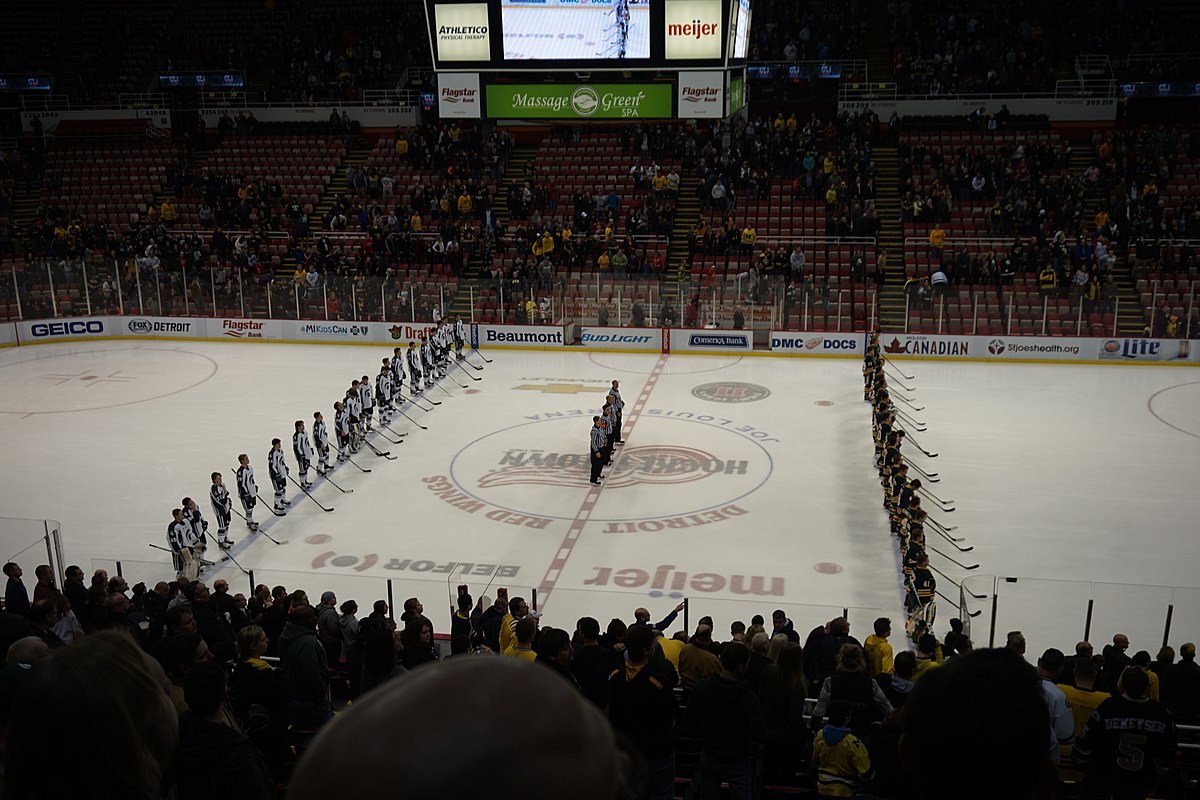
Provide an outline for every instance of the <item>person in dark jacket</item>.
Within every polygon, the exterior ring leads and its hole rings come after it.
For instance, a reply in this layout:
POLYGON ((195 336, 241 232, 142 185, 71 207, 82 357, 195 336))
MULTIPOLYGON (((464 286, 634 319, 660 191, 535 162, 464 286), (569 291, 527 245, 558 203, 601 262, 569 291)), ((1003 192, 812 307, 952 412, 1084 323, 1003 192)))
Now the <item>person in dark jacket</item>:
POLYGON ((585 697, 601 708, 605 708, 609 679, 614 670, 621 666, 621 661, 611 649, 603 647, 599 644, 600 627, 596 619, 588 617, 578 619, 571 670, 585 697))
POLYGON ((84 574, 81 568, 75 565, 70 565, 65 571, 65 578, 63 590, 70 603, 72 609, 78 618, 82 620, 88 601, 88 591, 84 581, 84 574))
POLYGON ((342 634, 337 605, 337 598, 335 592, 327 591, 322 594, 320 604, 316 607, 318 627, 318 638, 326 652, 327 663, 331 665, 340 664, 342 648, 342 634))
POLYGON ((673 796, 675 764, 674 748, 671 735, 676 713, 675 687, 678 683, 677 673, 669 661, 654 655, 654 632, 645 625, 630 628, 626 636, 625 646, 628 658, 624 665, 617 665, 610 673, 607 692, 609 718, 615 731, 629 738, 647 762, 653 800, 670 800, 673 796))
POLYGON ((262 753, 271 772, 277 782, 285 782, 287 775, 285 764, 288 753, 287 733, 289 722, 288 692, 281 672, 262 659, 267 649, 267 637, 259 626, 250 624, 238 631, 238 658, 231 678, 232 708, 235 718, 244 722, 254 721, 247 731, 249 738, 262 753))
POLYGON ((1130 644, 1128 637, 1119 633, 1114 635, 1112 644, 1104 646, 1102 653, 1104 662, 1102 677, 1103 688, 1111 694, 1117 694, 1117 684, 1121 675, 1127 667, 1131 665, 1132 659, 1127 653, 1130 644))
POLYGON ((853 644, 861 648, 861 643, 849 634, 850 626, 848 621, 843 617, 839 617, 830 621, 827 635, 821 640, 819 662, 817 666, 817 676, 822 680, 834 674, 837 669, 837 656, 843 645, 848 644, 853 644))
POLYGON ((721 672, 701 681, 693 691, 687 711, 688 723, 701 742, 701 756, 699 769, 698 796, 702 800, 716 800, 722 782, 728 782, 730 800, 748 800, 751 796, 751 760, 756 744, 766 739, 766 723, 757 696, 742 679, 749 660, 749 650, 741 643, 730 643, 721 654, 721 672))
POLYGON ((812 714, 812 727, 818 730, 825 724, 824 715, 829 703, 835 700, 846 700, 851 706, 850 726, 856 736, 863 737, 875 732, 877 725, 892 714, 893 708, 879 684, 867 674, 866 656, 860 646, 853 644, 845 644, 838 651, 835 673, 826 678, 820 690, 819 698, 812 714))
POLYGON ((31 606, 28 592, 21 578, 23 573, 21 567, 13 562, 8 562, 3 567, 4 574, 8 577, 5 594, 5 610, 9 613, 27 617, 29 616, 31 606))
POLYGON ((362 665, 360 679, 360 692, 364 694, 396 677, 406 674, 408 670, 399 663, 397 655, 398 640, 393 631, 376 625, 368 633, 363 643, 362 665))
POLYGON ((168 772, 168 783, 174 786, 176 800, 206 800, 211 797, 250 797, 267 799, 276 797, 275 782, 262 755, 246 736, 222 723, 222 708, 227 698, 226 673, 222 664, 207 663, 197 665, 188 672, 183 691, 189 708, 180 718, 180 739, 168 772))
POLYGON ((279 653, 279 644, 287 619, 289 611, 288 604, 288 592, 284 586, 278 585, 271 590, 272 603, 265 610, 260 624, 268 638, 268 648, 267 655, 277 657, 279 653))
POLYGON ((1195 663, 1196 647, 1194 643, 1188 642, 1180 647, 1180 661, 1168 669, 1162 679, 1161 698, 1163 703, 1172 716, 1187 724, 1195 724, 1200 721, 1200 667, 1195 663))
POLYGON ((535 663, 540 664, 550 669, 559 675, 577 690, 581 689, 571 669, 573 650, 570 639, 570 635, 564 630, 550 627, 545 627, 539 633, 533 646, 536 653, 535 663))
POLYGON ((289 618, 284 628, 279 645, 281 666, 290 697, 289 707, 293 726, 316 728, 328 721, 332 714, 328 692, 328 666, 323 648, 317 638, 315 627, 316 615, 311 606, 304 605, 296 609, 289 618))
POLYGON ((406 622, 401 638, 404 648, 401 654, 401 663, 408 671, 423 665, 437 662, 438 658, 433 642, 433 633, 431 625, 422 615, 412 615, 406 622))
POLYGON ((789 642, 780 647, 777 660, 766 667, 757 690, 767 723, 767 733, 764 769, 772 776, 784 781, 793 780, 803 765, 805 754, 810 751, 810 736, 803 719, 807 689, 803 671, 803 651, 799 643, 789 642))
POLYGON ((210 589, 201 581, 191 581, 185 589, 184 596, 190 603, 198 631, 204 639, 216 660, 223 663, 233 659, 236 654, 236 636, 230 622, 212 605, 210 589))

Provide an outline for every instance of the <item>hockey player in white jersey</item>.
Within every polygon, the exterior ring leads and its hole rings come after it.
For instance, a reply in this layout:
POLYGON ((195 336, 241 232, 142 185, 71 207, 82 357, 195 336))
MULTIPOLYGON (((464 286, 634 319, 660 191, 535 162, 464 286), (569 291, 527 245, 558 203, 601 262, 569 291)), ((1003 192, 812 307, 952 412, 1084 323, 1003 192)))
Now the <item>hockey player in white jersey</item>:
POLYGON ((408 369, 410 380, 410 395, 416 395, 422 390, 422 369, 420 353, 417 349, 415 342, 410 341, 409 347, 406 354, 408 363, 408 369))
POLYGON ((181 505, 184 511, 184 520, 189 525, 193 542, 193 554, 198 560, 201 567, 210 566, 214 563, 203 558, 207 548, 207 535, 208 523, 204 519, 195 501, 191 497, 186 497, 181 500, 181 505))
POLYGON ((380 425, 386 425, 390 420, 392 397, 393 393, 392 386, 392 374, 389 359, 383 359, 380 371, 375 380, 375 397, 377 401, 379 411, 380 425))
POLYGON ((466 327, 461 318, 456 316, 454 320, 454 342, 458 360, 462 361, 465 357, 462 353, 465 343, 467 335, 466 327))
POLYGON ((323 475, 331 471, 329 460, 329 444, 326 427, 321 412, 317 411, 314 415, 314 427, 312 433, 312 440, 319 459, 317 469, 318 475, 323 475))
POLYGON ((184 516, 184 511, 181 507, 172 510, 173 520, 168 526, 167 535, 168 544, 173 556, 173 565, 177 572, 177 579, 194 580, 198 572, 198 562, 194 561, 192 548, 193 544, 191 528, 184 516))
POLYGON ((361 401, 358 391, 358 382, 356 379, 347 391, 343 403, 349 415, 350 431, 350 440, 349 444, 351 452, 357 452, 361 447, 363 436, 361 418, 361 401))
POLYGON ((340 402, 334 402, 335 417, 334 421, 336 438, 338 445, 338 452, 337 461, 342 462, 346 460, 346 452, 350 442, 350 431, 349 412, 344 403, 340 402))
POLYGON ((233 543, 228 536, 228 530, 232 517, 232 502, 229 494, 225 486, 220 472, 211 473, 212 484, 210 491, 210 500, 218 526, 217 534, 218 546, 222 549, 229 549, 233 543))
POLYGON ((288 471, 280 439, 276 438, 271 441, 271 448, 268 454, 268 468, 274 491, 274 508, 276 512, 286 513, 285 506, 291 504, 286 498, 287 477, 288 471))
POLYGON ((310 467, 313 454, 312 448, 305 430, 305 424, 303 420, 296 420, 295 425, 295 431, 293 437, 293 450, 297 463, 301 488, 307 488, 312 485, 308 478, 308 471, 310 467))
POLYGON ((248 455, 241 453, 238 457, 239 467, 237 471, 237 483, 239 496, 244 508, 246 521, 251 531, 258 531, 258 524, 252 519, 257 500, 257 487, 254 477, 254 471, 250 465, 248 455))
POLYGON ((358 389, 360 401, 362 408, 362 420, 366 432, 373 430, 372 423, 375 401, 370 376, 368 375, 363 375, 359 382, 358 389))
POLYGON ((425 378, 423 387, 427 389, 433 385, 435 376, 437 376, 430 339, 432 338, 427 336, 422 342, 420 349, 420 358, 425 378))

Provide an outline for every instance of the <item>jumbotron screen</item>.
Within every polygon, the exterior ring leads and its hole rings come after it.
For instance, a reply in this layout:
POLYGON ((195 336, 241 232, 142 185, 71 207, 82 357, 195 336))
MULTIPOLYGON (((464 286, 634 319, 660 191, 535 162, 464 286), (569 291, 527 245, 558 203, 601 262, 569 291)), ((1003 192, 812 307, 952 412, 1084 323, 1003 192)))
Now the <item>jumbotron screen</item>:
POLYGON ((524 3, 519 1, 501 4, 504 60, 559 60, 582 61, 597 59, 649 59, 651 35, 649 0, 542 0, 536 3, 524 3))

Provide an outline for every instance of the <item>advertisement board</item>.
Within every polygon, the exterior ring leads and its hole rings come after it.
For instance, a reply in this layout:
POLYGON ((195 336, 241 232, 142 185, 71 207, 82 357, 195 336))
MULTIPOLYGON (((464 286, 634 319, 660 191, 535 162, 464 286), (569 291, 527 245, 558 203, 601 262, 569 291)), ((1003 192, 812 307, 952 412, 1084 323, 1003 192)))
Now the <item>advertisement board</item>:
POLYGON ((738 354, 753 351, 753 334, 749 331, 730 331, 718 329, 671 329, 670 334, 670 352, 696 352, 738 354))
POLYGON ((13 323, 0 323, 0 347, 10 346, 16 344, 17 340, 16 325, 13 323))
POLYGON ((1096 354, 1090 357, 1103 361, 1124 362, 1174 362, 1195 363, 1200 362, 1200 343, 1194 341, 1170 339, 1163 340, 1139 338, 1124 338, 1120 339, 1097 339, 1089 341, 1096 349, 1096 354))
POLYGON ((120 322, 113 321, 113 335, 119 335, 126 332, 135 336, 179 338, 204 338, 206 334, 206 320, 189 318, 140 317, 129 317, 120 322))
POLYGON ((94 338, 122 334, 127 331, 118 329, 114 334, 113 324, 123 322, 123 318, 70 318, 16 322, 18 342, 27 343, 94 338))
POLYGON ((726 115, 735 113, 741 110, 745 104, 745 69, 728 72, 728 88, 726 93, 727 105, 726 115))
POLYGON ((770 345, 772 351, 783 352, 799 355, 863 355, 867 334, 856 333, 805 332, 771 332, 770 345))
POLYGON ((665 18, 664 58, 668 60, 693 59, 720 59, 723 34, 721 0, 666 0, 664 12, 665 18))
POLYGON ((483 349, 493 347, 534 348, 543 349, 564 347, 563 328, 556 326, 514 325, 499 325, 475 323, 470 325, 470 343, 473 348, 483 349))
POLYGON ((487 117, 494 118, 587 119, 666 118, 672 117, 672 85, 668 83, 636 84, 573 84, 552 84, 490 85, 486 87, 487 117))
POLYGON ((440 3, 434 5, 434 41, 437 57, 442 61, 488 61, 491 56, 491 37, 487 3, 472 3, 452 4, 440 3))
POLYGON ((438 89, 438 114, 442 118, 480 119, 482 115, 482 100, 478 73, 453 73, 439 73, 437 77, 438 89))
POLYGON ((246 319, 214 318, 205 320, 207 338, 216 340, 227 339, 254 341, 267 341, 284 339, 283 321, 246 319))
POLYGON ((719 119, 725 115, 725 101, 724 92, 725 76, 723 72, 711 71, 707 72, 680 72, 678 77, 677 100, 678 118, 719 119))
POLYGON ((580 329, 579 342, 583 348, 598 350, 617 350, 637 352, 661 352, 661 331, 657 328, 584 327, 580 329))

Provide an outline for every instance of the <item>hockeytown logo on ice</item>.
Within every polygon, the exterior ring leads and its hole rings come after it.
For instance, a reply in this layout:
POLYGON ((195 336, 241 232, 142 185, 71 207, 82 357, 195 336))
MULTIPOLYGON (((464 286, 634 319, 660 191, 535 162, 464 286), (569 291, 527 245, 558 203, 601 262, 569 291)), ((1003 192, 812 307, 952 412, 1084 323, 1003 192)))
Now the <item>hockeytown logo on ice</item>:
MULTIPOLYGON (((654 445, 628 448, 614 465, 605 484, 610 488, 622 488, 642 484, 677 484, 693 482, 715 475, 746 475, 749 464, 748 460, 723 460, 704 450, 681 446, 654 445)), ((588 456, 584 453, 548 453, 539 449, 510 449, 499 458, 499 467, 478 478, 478 488, 520 485, 538 485, 588 487, 590 478, 588 456)))

